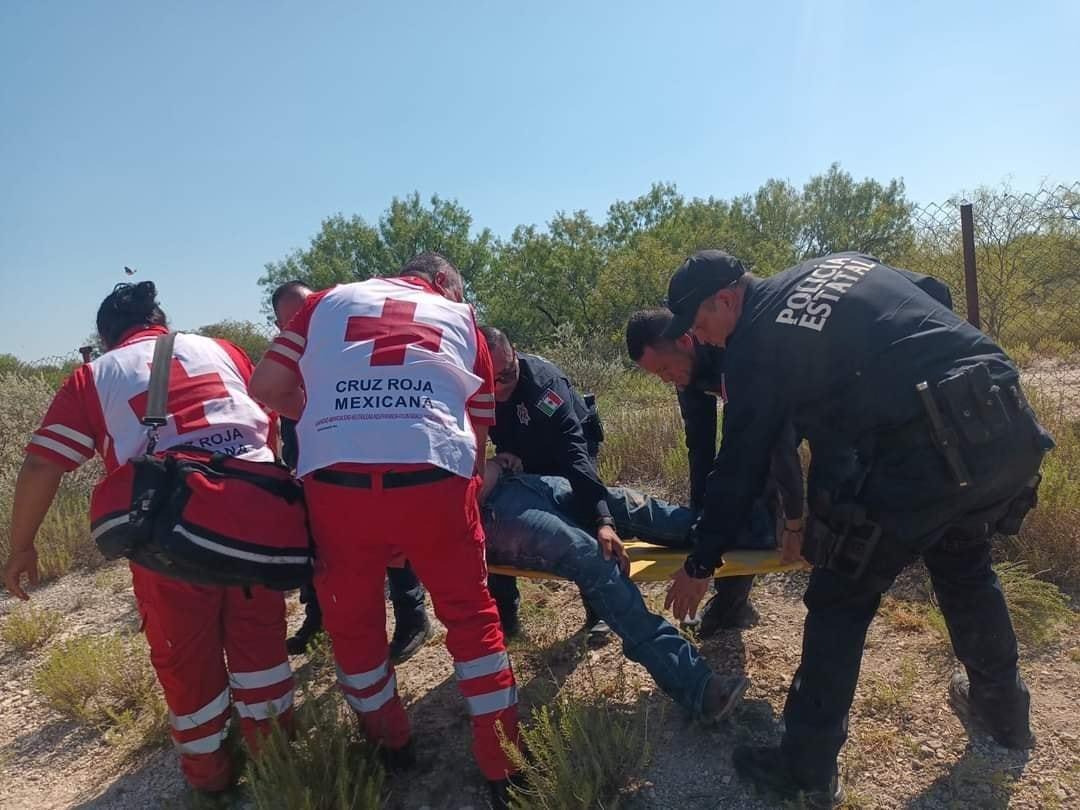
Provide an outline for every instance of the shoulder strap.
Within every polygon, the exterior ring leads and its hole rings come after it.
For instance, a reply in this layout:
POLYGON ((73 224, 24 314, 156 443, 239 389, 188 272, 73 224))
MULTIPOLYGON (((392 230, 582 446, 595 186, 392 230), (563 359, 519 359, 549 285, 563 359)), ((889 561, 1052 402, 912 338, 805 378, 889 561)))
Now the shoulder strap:
POLYGON ((148 428, 148 454, 153 453, 156 445, 158 429, 167 424, 167 408, 170 370, 174 344, 177 332, 170 332, 156 339, 149 380, 147 406, 141 423, 148 428))

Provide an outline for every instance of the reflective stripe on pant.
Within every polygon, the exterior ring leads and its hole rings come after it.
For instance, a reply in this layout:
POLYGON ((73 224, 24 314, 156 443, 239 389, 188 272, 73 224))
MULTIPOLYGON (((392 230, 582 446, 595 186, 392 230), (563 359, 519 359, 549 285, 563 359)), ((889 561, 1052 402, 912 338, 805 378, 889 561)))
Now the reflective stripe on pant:
POLYGON ((249 747, 256 752, 262 735, 269 729, 271 717, 277 716, 280 722, 288 723, 291 717, 293 681, 284 644, 286 626, 283 594, 255 586, 247 596, 242 588, 197 585, 177 580, 132 564, 133 584, 154 667, 170 710, 171 734, 181 755, 181 767, 189 783, 200 790, 223 790, 231 781, 231 767, 222 744, 227 733, 232 701, 236 702, 242 730, 249 747))
POLYGON ((517 739, 516 693, 494 602, 486 589, 483 538, 476 501, 477 481, 455 477, 424 485, 383 490, 377 477, 372 489, 355 489, 306 479, 305 490, 318 557, 315 580, 326 628, 332 638, 340 684, 350 705, 360 714, 368 736, 390 748, 399 748, 409 740, 409 725, 396 690, 395 673, 387 658, 383 577, 393 547, 403 551, 431 596, 436 614, 447 628, 447 646, 458 668, 459 684, 472 716, 474 754, 486 778, 498 780, 514 769, 501 747, 498 725, 512 741, 517 739))

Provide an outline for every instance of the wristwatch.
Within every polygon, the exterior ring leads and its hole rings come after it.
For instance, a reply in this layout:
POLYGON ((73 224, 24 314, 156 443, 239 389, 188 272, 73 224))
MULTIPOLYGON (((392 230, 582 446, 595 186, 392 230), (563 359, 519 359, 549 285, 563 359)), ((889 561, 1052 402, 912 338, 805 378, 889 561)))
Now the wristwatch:
POLYGON ((604 527, 610 527, 614 528, 616 525, 615 521, 612 517, 608 516, 604 516, 597 519, 596 525, 598 529, 604 527))

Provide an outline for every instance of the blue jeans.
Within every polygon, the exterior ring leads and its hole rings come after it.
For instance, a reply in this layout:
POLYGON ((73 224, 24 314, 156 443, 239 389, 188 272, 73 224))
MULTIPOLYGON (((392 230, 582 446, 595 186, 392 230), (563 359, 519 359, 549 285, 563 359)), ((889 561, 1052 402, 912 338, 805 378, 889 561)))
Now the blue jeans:
MULTIPOLYGON (((673 626, 647 609, 638 588, 619 569, 616 561, 605 559, 596 539, 575 524, 564 508, 569 500, 570 487, 564 478, 527 475, 503 476, 485 501, 483 511, 488 563, 549 573, 573 580, 599 615, 622 640, 625 657, 645 666, 661 689, 691 714, 698 714, 712 672, 695 647, 685 640, 673 626)), ((610 490, 613 516, 621 530, 623 518, 643 520, 648 512, 655 520, 653 537, 683 535, 691 517, 689 510, 635 496, 613 495, 620 490, 610 490)))

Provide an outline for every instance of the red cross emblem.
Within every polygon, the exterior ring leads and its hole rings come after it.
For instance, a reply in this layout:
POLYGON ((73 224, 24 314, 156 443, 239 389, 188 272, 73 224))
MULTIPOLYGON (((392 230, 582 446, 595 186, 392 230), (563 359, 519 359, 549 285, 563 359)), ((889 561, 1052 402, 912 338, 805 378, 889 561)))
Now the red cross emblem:
MULTIPOLYGON (((171 360, 167 414, 173 417, 177 435, 180 435, 210 426, 206 416, 205 405, 207 401, 226 398, 230 395, 219 374, 215 372, 191 376, 176 357, 171 360)), ((141 420, 145 414, 149 392, 143 392, 129 400, 129 405, 136 416, 141 420)))
POLYGON ((381 317, 357 316, 348 318, 345 336, 345 342, 356 342, 374 339, 371 361, 371 366, 385 366, 404 365, 407 347, 415 346, 435 352, 439 350, 441 343, 442 329, 415 320, 416 303, 387 298, 384 303, 381 317))

